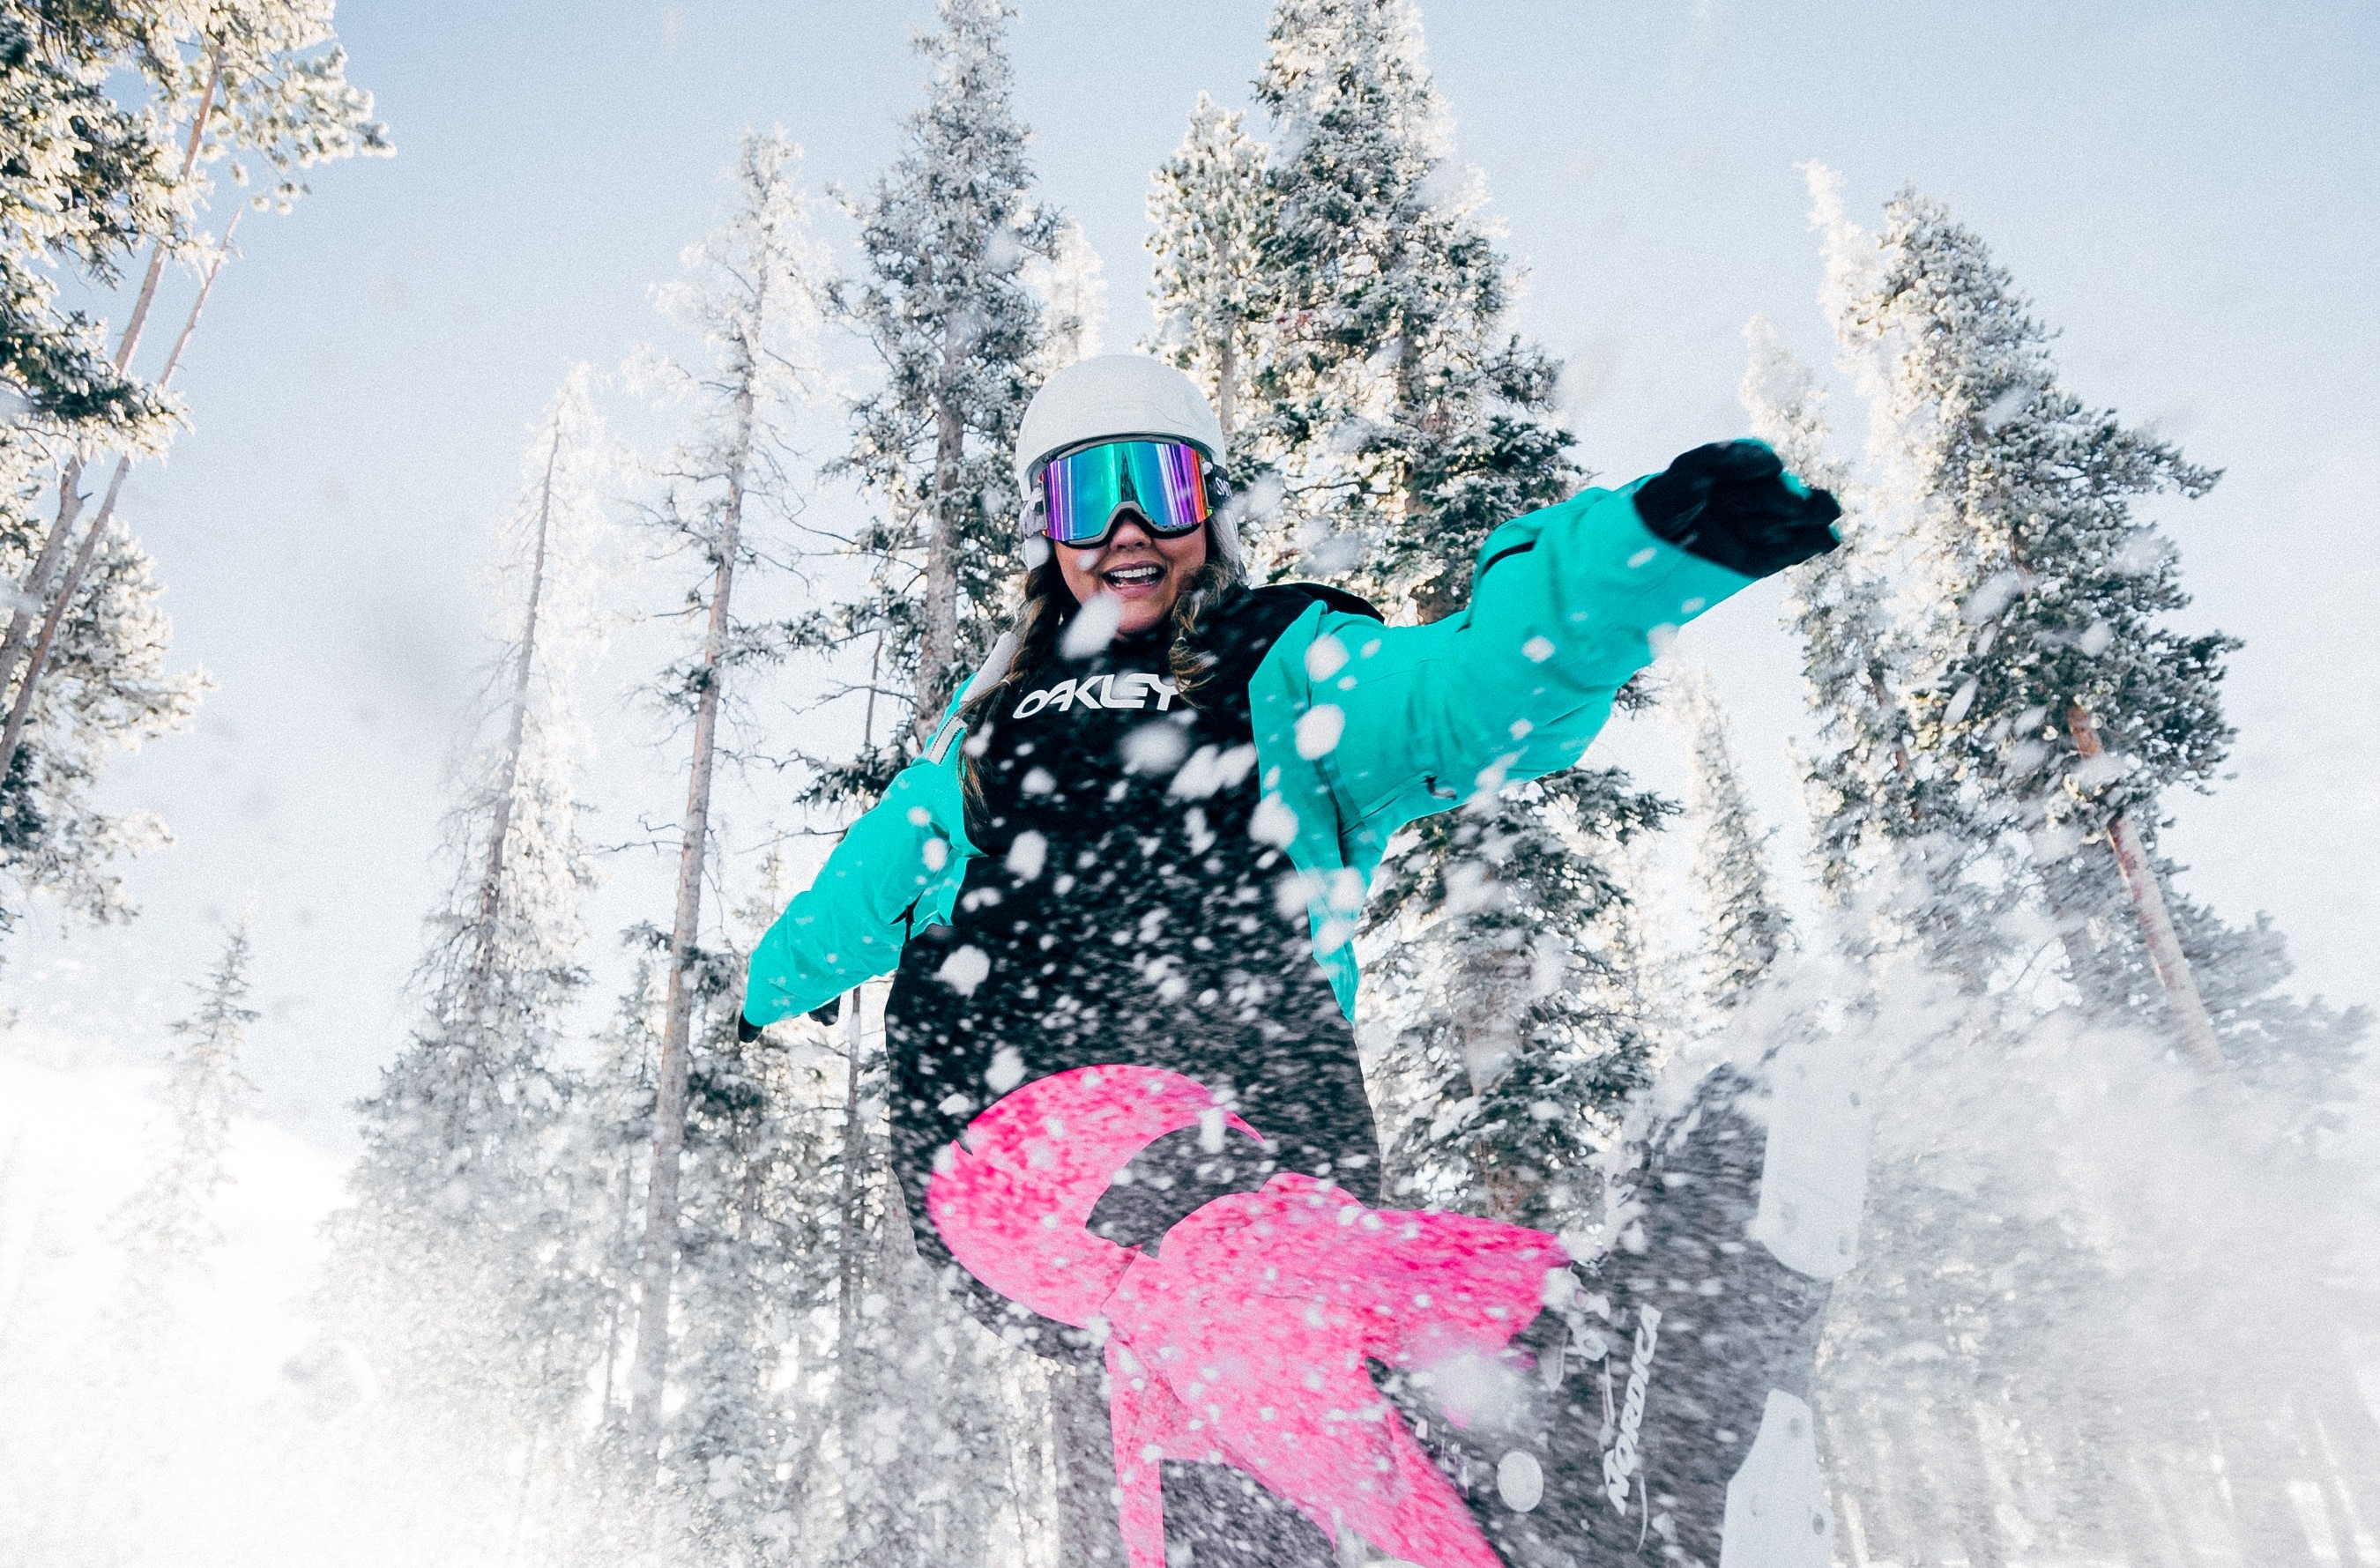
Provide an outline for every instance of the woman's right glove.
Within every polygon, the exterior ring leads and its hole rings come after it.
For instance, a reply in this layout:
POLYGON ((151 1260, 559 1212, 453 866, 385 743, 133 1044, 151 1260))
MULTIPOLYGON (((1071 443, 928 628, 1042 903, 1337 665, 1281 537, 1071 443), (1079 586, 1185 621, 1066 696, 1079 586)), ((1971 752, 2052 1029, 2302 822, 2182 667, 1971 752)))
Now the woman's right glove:
POLYGON ((1699 446, 1677 457, 1666 471, 1642 483, 1632 499, 1650 532, 1701 558, 1754 578, 1765 577, 1835 548, 1840 541, 1830 526, 1842 513, 1831 492, 1809 489, 1786 471, 1779 456, 1763 442, 1747 439, 1699 446))

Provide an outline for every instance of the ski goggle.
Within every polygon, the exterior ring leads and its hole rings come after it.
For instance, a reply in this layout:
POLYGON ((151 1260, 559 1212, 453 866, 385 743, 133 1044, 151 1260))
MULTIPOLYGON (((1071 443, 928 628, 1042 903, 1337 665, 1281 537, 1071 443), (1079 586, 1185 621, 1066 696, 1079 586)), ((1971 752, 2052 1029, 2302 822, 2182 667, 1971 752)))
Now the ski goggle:
POLYGON ((1204 456, 1195 445, 1170 440, 1133 439, 1101 443, 1050 459, 1038 480, 1040 519, 1051 543, 1080 547, 1096 544, 1109 536, 1116 514, 1126 505, 1135 508, 1146 520, 1150 533, 1168 538, 1184 535, 1205 525, 1209 514, 1204 456))

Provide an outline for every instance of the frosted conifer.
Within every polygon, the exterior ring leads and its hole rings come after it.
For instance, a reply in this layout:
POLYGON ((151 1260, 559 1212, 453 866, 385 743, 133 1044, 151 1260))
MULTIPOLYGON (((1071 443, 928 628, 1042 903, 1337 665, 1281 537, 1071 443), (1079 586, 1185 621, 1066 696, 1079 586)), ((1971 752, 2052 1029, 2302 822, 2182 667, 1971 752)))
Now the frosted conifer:
POLYGON ((1307 569, 1343 574, 1362 591, 1426 621, 1457 608, 1466 592, 1474 550, 1495 525, 1568 495, 1581 478, 1568 455, 1573 439, 1550 419, 1558 369, 1543 352, 1510 333, 1511 272, 1480 216, 1478 181, 1451 160, 1449 117, 1425 67, 1419 20, 1409 0, 1278 0, 1257 91, 1281 143, 1269 177, 1276 210, 1260 253, 1265 317, 1257 346, 1251 457, 1276 469, 1284 486, 1281 516, 1254 539, 1259 562, 1280 572, 1308 557, 1307 569))
POLYGON ((566 1159, 568 1080, 561 1063, 567 1015, 585 982, 580 904, 593 879, 578 830, 575 776, 582 740, 572 676, 596 634, 590 600, 608 495, 605 440, 582 366, 558 390, 521 454, 521 491, 493 540, 495 643, 476 745, 462 763, 445 832, 453 890, 426 921, 426 945, 413 978, 422 1018, 360 1111, 364 1149, 348 1182, 352 1206, 335 1220, 332 1309, 337 1330, 370 1355, 393 1421, 423 1445, 423 1465, 524 1465, 535 1480, 600 1355, 601 1300, 575 1258, 587 1186, 604 1178, 566 1159))
MULTIPOLYGON (((960 680, 992 643, 1017 557, 1012 448, 1044 352, 1043 308, 1026 274, 1028 257, 1055 257, 1061 242, 1061 220, 1032 201, 1026 128, 1014 117, 1005 30, 1014 10, 1002 0, 937 0, 938 30, 916 41, 932 67, 926 104, 907 118, 901 154, 856 207, 867 272, 837 287, 836 303, 866 336, 882 370, 882 383, 854 407, 854 445, 840 466, 861 479, 883 508, 853 543, 873 566, 868 593, 810 626, 804 640, 820 649, 871 644, 876 654, 868 687, 902 706, 911 739, 931 728, 960 680)), ((823 772, 817 797, 828 801, 871 797, 906 757, 903 745, 891 743, 849 765, 823 772)))
POLYGON ((1700 897, 1706 966, 1704 999, 1712 1014, 1722 1015, 1737 1007, 1757 988, 1791 943, 1791 921, 1773 895, 1767 845, 1769 833, 1759 825, 1730 752, 1725 716, 1706 673, 1689 689, 1685 715, 1692 731, 1692 780, 1689 801, 1696 829, 1694 880, 1700 897))
POLYGON ((764 561, 761 542, 800 508, 785 472, 786 422, 795 403, 813 390, 824 259, 809 234, 808 208, 797 181, 799 151, 781 133, 747 135, 737 164, 737 208, 731 219, 687 253, 688 277, 662 294, 664 308, 703 344, 701 362, 659 364, 661 378, 693 394, 697 427, 662 463, 662 492, 646 509, 645 521, 669 556, 694 568, 679 614, 700 624, 699 640, 687 657, 664 671, 653 692, 666 714, 686 723, 690 741, 674 908, 664 949, 667 962, 640 1275, 630 1416, 634 1446, 646 1458, 655 1452, 671 1363, 673 1283, 682 1252, 681 1153, 687 1128, 689 1071, 708 969, 718 958, 702 947, 702 893, 710 848, 714 782, 725 748, 722 728, 737 678, 790 652, 787 642, 736 617, 734 598, 738 574, 764 561))
POLYGON ((1108 306, 1102 261, 1079 223, 1069 218, 1060 227, 1051 256, 1029 258, 1025 272, 1026 282, 1043 303, 1045 338, 1034 366, 1037 381, 1077 360, 1102 353, 1108 306))
POLYGON ((1912 725, 1895 683, 1911 656, 1889 602, 1888 572, 1873 514, 1876 497, 1830 450, 1825 395, 1807 369, 1795 361, 1766 318, 1756 318, 1746 327, 1749 363, 1739 391, 1753 433, 1774 446, 1793 473, 1835 493, 1846 510, 1836 526, 1843 544, 1787 574, 1787 619, 1801 641, 1807 697, 1819 721, 1820 748, 1806 770, 1804 789, 1813 818, 1814 855, 1823 888, 1839 897, 1860 873, 1900 853, 1891 847, 1927 832, 1925 781, 1918 774, 1912 725))
POLYGON ((1152 229, 1147 243, 1156 261, 1152 291, 1159 328, 1149 346, 1192 375, 1209 395, 1228 444, 1233 441, 1247 406, 1252 337, 1265 298, 1259 265, 1276 206, 1268 178, 1268 149, 1244 131, 1242 113, 1224 110, 1201 91, 1181 146, 1156 172, 1147 207, 1152 229))
POLYGON ((94 322, 60 303, 57 272, 63 266, 104 287, 117 281, 123 262, 152 237, 174 233, 182 221, 168 129, 142 111, 132 93, 120 103, 108 91, 114 79, 157 91, 160 62, 172 55, 167 18, 148 6, 12 6, 0 20, 0 137, 9 152, 0 180, 0 383, 12 406, 2 429, 8 444, 61 440, 68 447, 103 436, 153 436, 165 410, 147 389, 115 364, 94 322))
MULTIPOLYGON (((1930 954, 1965 960, 1968 997, 1919 1049, 1954 1053, 2020 1038, 2034 1005, 2010 957, 2026 928, 1994 917, 2022 905, 2047 912, 2087 1015, 2158 1025, 2198 1064, 2277 1092, 2302 1133, 2337 1124, 2340 1064, 2365 1020, 2277 994, 2287 966, 2268 925, 2234 930, 2168 889, 2173 869, 2155 847, 2159 796, 2173 786, 2204 787, 2231 739, 2218 697, 2228 638, 2176 630, 2168 619, 2187 605, 2171 548, 2132 508, 2156 492, 2204 493, 2217 476, 2059 386, 2044 329, 1983 243, 1937 204, 1906 191, 1888 206, 1885 231, 1871 239, 1843 221, 1837 181, 1812 171, 1830 258, 1826 301, 1847 362, 1873 404, 1872 470, 1853 556, 1863 598, 1834 597, 1813 625, 1812 672, 1831 675, 1840 733, 1861 737, 1865 755, 1834 773, 1839 843, 1896 836, 1932 880, 1930 954)), ((2046 1352, 2011 1331, 2005 1302, 2080 1301, 2126 1289, 2101 1240, 1961 1190, 1946 1205, 1929 1157, 1904 1160, 1871 1224, 1876 1234, 1844 1333, 1881 1346, 1942 1338, 1967 1347, 1944 1366, 1969 1408, 1978 1382, 2043 1440, 2045 1472, 2080 1475, 2106 1464, 2107 1435, 2074 1415, 2125 1398, 2089 1335, 2046 1352)), ((2192 1430, 2158 1434, 2176 1447, 2219 1432, 2240 1524, 2286 1519, 2291 1446, 2317 1444, 2263 1382, 2252 1405, 2210 1384, 2180 1394, 2192 1430)), ((2057 1522, 2070 1542, 2134 1540, 2169 1506, 2150 1489, 2093 1480, 2057 1522)), ((1882 1410, 1846 1392, 1844 1431, 1877 1425, 1882 1410)), ((1975 1442, 1964 1414, 1941 1430, 1954 1446, 1975 1442)), ((1877 1381, 1902 1408, 1908 1391, 1877 1381)))
POLYGON ((394 1221, 442 1210, 478 1218, 497 1194, 459 1190, 481 1180, 518 1193, 542 1161, 538 1144, 560 1100, 555 1062, 564 1017, 584 980, 578 903, 592 876, 577 827, 573 760, 581 744, 572 673, 595 630, 588 600, 606 504, 604 436, 583 366, 557 392, 522 456, 522 489, 497 541, 500 615, 505 629, 489 668, 488 735, 466 765, 447 828, 455 886, 429 921, 429 942, 414 982, 426 1002, 424 1021, 366 1108, 367 1151, 358 1187, 394 1221))
POLYGON ((662 1419, 663 1489, 682 1550, 692 1560, 745 1566, 780 1560, 818 1483, 817 1454, 832 1404, 807 1398, 795 1375, 806 1319, 832 1304, 836 1141, 821 1053, 737 1038, 745 951, 783 903, 773 856, 759 891, 734 923, 746 939, 706 956, 693 977, 700 1020, 693 1034, 679 1206, 681 1262, 676 1282, 671 1381, 683 1398, 662 1419))
MULTIPOLYGON (((1251 407, 1239 469, 1272 468, 1282 483, 1282 512, 1254 541, 1263 565, 1338 573, 1399 622, 1427 621, 1461 610, 1481 541, 1498 523, 1568 496, 1582 478, 1551 410, 1557 367, 1510 332, 1511 270, 1478 215, 1479 191, 1452 161, 1447 115, 1425 66, 1418 18, 1403 0, 1280 0, 1257 94, 1279 137, 1259 223, 1251 407)), ((1421 823, 1392 854, 1366 941, 1378 957, 1365 1015, 1391 1170, 1435 1200, 1556 1220, 1591 1208, 1585 1160, 1609 1112, 1644 1076, 1650 1050, 1622 970, 1628 905, 1597 857, 1668 809, 1613 773, 1566 773, 1485 796, 1459 814, 1421 823)))
POLYGON ((102 918, 123 911, 106 862, 159 836, 152 825, 95 811, 86 791, 103 758, 181 723, 204 681, 157 679, 166 625, 150 602, 148 556, 113 518, 133 457, 158 450, 170 433, 164 393, 225 261, 238 213, 215 235, 200 219, 222 161, 237 185, 268 169, 279 181, 257 204, 285 208, 303 190, 299 172, 325 160, 390 150, 368 95, 347 83, 327 0, 243 0, 204 6, 36 7, 0 22, 0 140, 13 150, 0 182, 0 381, 14 384, 27 409, 0 433, 0 566, 18 587, 0 644, 0 863, 25 889, 55 891, 69 906, 102 918), (64 260, 102 288, 122 282, 119 263, 145 243, 148 260, 111 351, 103 349, 96 323, 57 310, 46 265, 64 260), (133 370, 169 261, 180 259, 199 273, 200 283, 162 369, 145 387, 133 370), (86 524, 85 464, 102 442, 118 450, 107 487, 86 524), (54 472, 55 508, 46 521, 34 515, 43 468, 54 472), (92 659, 92 633, 118 636, 121 645, 92 659))
POLYGON ((1400 1202, 1432 1203, 1553 1227, 1583 1220, 1597 1198, 1589 1164, 1624 1098, 1649 1081, 1653 1044, 1637 1003, 1628 898, 1607 864, 1623 843, 1661 822, 1673 808, 1633 788, 1618 770, 1575 770, 1514 786, 1456 812, 1424 820, 1391 857, 1372 909, 1374 959, 1366 1016, 1376 1039, 1366 1069, 1381 1112, 1390 1174, 1400 1202))
MULTIPOLYGON (((60 619, 48 660, 48 675, 33 695, 26 735, 0 785, 0 926, 11 922, 33 893, 47 893, 69 910, 94 920, 119 920, 131 915, 117 867, 121 857, 166 842, 164 824, 147 811, 108 808, 96 793, 110 757, 186 726, 210 680, 200 673, 168 673, 166 657, 171 629, 148 552, 118 529, 102 538, 81 588, 60 619)), ((18 564, 27 560, 29 535, 10 523, 21 513, 0 512, 0 552, 18 564)), ((0 464, 12 455, 0 446, 0 464)))
POLYGON ((1835 314, 1838 338, 1874 365, 1876 456, 1903 505, 1912 654, 1904 689, 1917 751, 1933 772, 1941 810, 1975 844, 2027 833, 2084 989, 2094 966, 2077 931, 2095 910, 2129 902, 2160 978, 2179 1040, 2210 1068, 2217 1055, 2193 981, 2175 940, 2150 842, 2160 792, 2210 781, 2232 736, 2218 698, 2228 638, 2174 630, 2164 618, 2187 605, 2173 551, 2131 508, 2137 499, 2168 491, 2204 495, 2218 476, 2187 462, 2173 445, 2087 406, 2058 383, 2045 329, 1981 240, 1937 203, 1906 190, 1889 204, 1866 286, 1846 290, 1835 314))
POLYGON ((217 966, 201 988, 199 1009, 172 1027, 179 1043, 168 1052, 164 1085, 166 1110, 161 1147, 142 1185, 115 1217, 127 1258, 118 1304, 120 1350, 136 1361, 155 1351, 174 1322, 176 1292, 204 1271, 206 1257, 223 1239, 211 1211, 218 1192, 230 1179, 226 1162, 230 1125, 239 1101, 254 1089, 238 1066, 247 1029, 261 1015, 247 1006, 250 956, 249 919, 245 915, 227 935, 217 966))

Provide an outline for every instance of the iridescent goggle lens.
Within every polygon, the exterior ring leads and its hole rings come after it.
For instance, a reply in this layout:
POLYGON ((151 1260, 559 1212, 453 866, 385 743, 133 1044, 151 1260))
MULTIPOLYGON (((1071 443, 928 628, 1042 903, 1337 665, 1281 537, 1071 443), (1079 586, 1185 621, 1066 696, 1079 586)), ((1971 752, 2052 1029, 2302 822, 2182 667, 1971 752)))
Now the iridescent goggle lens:
POLYGON ((1083 547, 1106 539, 1117 511, 1129 504, 1143 515, 1152 533, 1168 538, 1186 534, 1205 524, 1209 514, 1201 451, 1181 442, 1140 439, 1101 443, 1050 460, 1039 479, 1047 534, 1053 543, 1083 547))

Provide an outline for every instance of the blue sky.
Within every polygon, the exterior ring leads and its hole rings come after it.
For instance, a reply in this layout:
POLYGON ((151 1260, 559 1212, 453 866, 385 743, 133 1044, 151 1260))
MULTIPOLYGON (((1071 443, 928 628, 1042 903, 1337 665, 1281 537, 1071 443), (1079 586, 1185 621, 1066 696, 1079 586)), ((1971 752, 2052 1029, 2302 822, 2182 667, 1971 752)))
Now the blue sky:
MULTIPOLYGON (((1800 160, 1841 168, 1857 218, 1911 180, 1985 236, 2056 327, 2066 381, 2086 399, 2151 420, 2228 477, 2207 501, 2159 504, 2199 602, 2185 619, 2245 637, 2230 685, 2235 773, 2214 797, 2175 802, 2187 886, 2235 918, 2271 908, 2319 990, 2380 1002, 2372 963, 2380 867, 2380 650, 2371 499, 2380 477, 2380 6, 1596 4, 1439 0, 1424 6, 1433 67, 1528 284, 1519 324, 1568 361, 1564 404, 1588 463, 1621 479, 1739 426, 1742 322, 1766 311, 1807 359, 1828 361, 1800 160)), ((747 127, 782 126, 807 147, 813 184, 861 186, 891 155, 921 73, 904 39, 929 6, 589 0, 505 5, 348 3, 340 15, 354 79, 376 91, 400 155, 323 170, 295 215, 250 222, 183 374, 194 423, 165 466, 138 475, 123 510, 159 557, 181 663, 206 666, 219 682, 196 727, 127 761, 110 789, 168 818, 181 842, 134 869, 143 918, 123 930, 59 934, 44 917, 13 939, 0 989, 21 1025, 0 1047, 57 1066, 146 1061, 218 942, 216 922, 258 893, 261 1024, 250 1064, 270 1119, 331 1147, 407 1022, 397 991, 441 881, 431 859, 442 770, 473 686, 480 541, 511 495, 524 428, 574 360, 608 370, 662 330, 647 293, 722 210, 735 139, 747 127)), ((1028 3, 1014 30, 1019 98, 1046 197, 1080 219, 1108 268, 1113 347, 1144 330, 1146 186, 1200 88, 1237 104, 1261 61, 1268 7, 1255 0, 1126 5, 1028 3)), ((1744 764, 1790 857, 1798 840, 1787 743, 1803 724, 1791 650, 1762 590, 1690 635, 1734 711, 1744 764)), ((641 748, 615 697, 642 643, 632 634, 588 681, 600 837, 624 841, 667 805, 671 750, 641 748)), ((635 853, 611 858, 595 930, 667 914, 664 869, 635 853)), ((1621 726, 1607 749, 1659 785, 1678 781, 1678 736, 1652 719, 1621 726)), ((755 842, 773 782, 735 795, 731 851, 755 842)), ((639 437, 667 427, 613 395, 612 412, 639 437)), ((820 232, 841 249, 849 226, 822 202, 820 232)))

